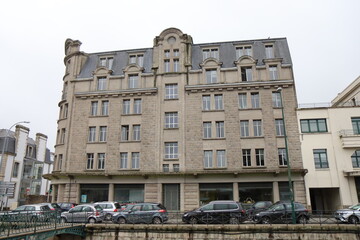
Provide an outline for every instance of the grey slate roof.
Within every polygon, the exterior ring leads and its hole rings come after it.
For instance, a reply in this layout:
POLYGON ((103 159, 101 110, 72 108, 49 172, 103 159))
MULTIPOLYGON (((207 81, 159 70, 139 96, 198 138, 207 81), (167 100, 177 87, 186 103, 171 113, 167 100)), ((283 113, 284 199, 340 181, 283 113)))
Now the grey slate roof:
MULTIPOLYGON (((199 65, 203 62, 202 55, 202 47, 208 47, 215 46, 219 47, 219 61, 223 63, 221 67, 224 68, 230 68, 235 66, 233 61, 236 61, 236 45, 242 45, 247 44, 252 45, 253 57, 257 62, 257 66, 264 65, 263 60, 265 57, 265 43, 272 43, 274 46, 274 53, 276 58, 283 58, 282 64, 292 64, 289 50, 286 38, 274 38, 272 39, 265 39, 241 41, 195 44, 192 45, 192 70, 200 69, 199 65)), ((113 68, 112 66, 113 75, 124 75, 123 69, 127 66, 129 53, 140 52, 144 52, 144 73, 151 73, 152 62, 153 58, 153 48, 146 48, 144 49, 126 50, 102 53, 95 53, 89 54, 89 57, 86 62, 78 77, 81 78, 88 78, 92 77, 92 73, 97 67, 99 57, 106 55, 113 54, 114 58, 113 68)))

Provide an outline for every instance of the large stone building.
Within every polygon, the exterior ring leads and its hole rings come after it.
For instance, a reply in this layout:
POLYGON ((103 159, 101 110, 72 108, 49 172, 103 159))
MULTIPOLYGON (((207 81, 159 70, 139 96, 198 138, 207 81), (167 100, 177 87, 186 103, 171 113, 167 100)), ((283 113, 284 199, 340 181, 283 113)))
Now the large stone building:
POLYGON ((360 77, 359 77, 335 97, 330 106, 300 106, 297 112, 298 115, 304 166, 309 172, 305 175, 307 203, 313 211, 331 211, 358 203, 360 199, 360 90, 360 77))
POLYGON ((42 174, 49 174, 53 169, 52 153, 50 151, 47 147, 47 136, 41 133, 37 133, 35 140, 29 137, 30 129, 22 125, 16 125, 15 133, 9 129, 0 129, 1 169, 0 175, 1 209, 6 208, 13 209, 19 205, 22 205, 26 203, 28 195, 40 195, 45 196, 49 190, 50 186, 50 181, 42 178, 42 174))
POLYGON ((68 39, 65 43, 65 63, 66 69, 58 123, 58 133, 55 154, 55 170, 48 176, 54 185, 53 198, 59 202, 66 201, 82 203, 103 200, 115 200, 121 202, 137 202, 142 201, 161 202, 170 210, 187 210, 216 199, 232 199, 241 201, 280 200, 289 198, 289 190, 281 98, 283 97, 286 128, 292 172, 295 200, 305 202, 304 170, 302 162, 296 112, 297 103, 291 58, 286 38, 281 38, 194 44, 192 37, 175 28, 168 28, 154 39, 152 48, 137 49, 95 53, 90 54, 80 51, 81 41, 68 39), (282 94, 277 90, 282 87, 282 94))

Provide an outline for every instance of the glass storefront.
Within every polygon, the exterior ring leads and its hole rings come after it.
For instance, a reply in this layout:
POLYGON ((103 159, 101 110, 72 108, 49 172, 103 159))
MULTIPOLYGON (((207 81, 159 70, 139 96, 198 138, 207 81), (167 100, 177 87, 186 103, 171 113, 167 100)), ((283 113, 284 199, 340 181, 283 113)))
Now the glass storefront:
POLYGON ((144 184, 115 184, 114 187, 114 200, 120 203, 131 203, 144 202, 144 184))
POLYGON ((290 200, 290 193, 289 182, 280 182, 278 183, 279 189, 280 199, 281 201, 290 200))
POLYGON ((202 183, 204 184, 199 184, 200 198, 200 206, 214 200, 233 200, 233 184, 231 183, 202 183))
POLYGON ((272 182, 257 182, 253 183, 238 183, 239 191, 239 201, 244 203, 248 203, 260 201, 273 201, 273 186, 272 182))
POLYGON ((107 184, 81 184, 80 187, 80 203, 90 203, 102 201, 108 201, 109 185, 107 184))

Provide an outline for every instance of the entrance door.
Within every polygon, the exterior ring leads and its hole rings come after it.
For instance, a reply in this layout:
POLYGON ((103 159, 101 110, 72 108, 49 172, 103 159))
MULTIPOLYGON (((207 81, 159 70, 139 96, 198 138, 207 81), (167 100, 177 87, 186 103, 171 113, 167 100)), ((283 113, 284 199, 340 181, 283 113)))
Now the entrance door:
POLYGON ((180 184, 163 184, 163 203, 167 210, 180 210, 180 184))
POLYGON ((340 199, 339 188, 310 188, 310 194, 311 206, 313 214, 320 214, 332 212, 337 209, 337 208, 340 204, 340 199))

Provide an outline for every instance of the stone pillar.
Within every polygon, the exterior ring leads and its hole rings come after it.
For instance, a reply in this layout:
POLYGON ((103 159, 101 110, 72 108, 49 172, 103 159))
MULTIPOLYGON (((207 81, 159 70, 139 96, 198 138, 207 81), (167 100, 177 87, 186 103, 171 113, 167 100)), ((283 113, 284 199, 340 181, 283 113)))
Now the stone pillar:
POLYGON ((114 185, 115 184, 111 183, 109 185, 108 197, 108 201, 114 201, 114 185))
POLYGON ((233 200, 235 201, 239 201, 239 191, 238 182, 234 182, 233 185, 233 200))
POLYGON ((273 184, 273 201, 274 203, 280 200, 280 195, 278 182, 276 181, 274 181, 273 184))

